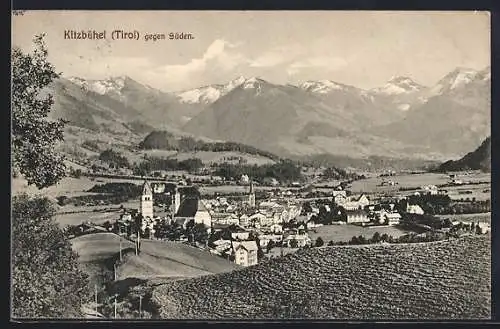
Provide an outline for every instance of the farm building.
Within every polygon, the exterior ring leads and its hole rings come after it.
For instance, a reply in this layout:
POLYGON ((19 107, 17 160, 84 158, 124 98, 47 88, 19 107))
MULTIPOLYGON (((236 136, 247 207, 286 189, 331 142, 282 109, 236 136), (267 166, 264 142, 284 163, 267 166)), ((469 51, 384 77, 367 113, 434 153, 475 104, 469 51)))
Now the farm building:
POLYGON ((256 265, 258 262, 257 254, 258 248, 256 241, 243 241, 239 242, 233 241, 232 244, 232 253, 234 257, 234 262, 239 265, 247 267, 249 266, 256 265))

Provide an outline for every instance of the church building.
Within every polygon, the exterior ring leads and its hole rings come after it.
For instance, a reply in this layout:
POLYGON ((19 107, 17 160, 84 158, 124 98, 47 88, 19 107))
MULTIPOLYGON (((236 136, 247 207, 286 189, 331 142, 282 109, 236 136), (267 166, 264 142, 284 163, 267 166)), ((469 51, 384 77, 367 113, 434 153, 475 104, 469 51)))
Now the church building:
POLYGON ((148 218, 153 219, 153 192, 151 187, 148 181, 145 181, 141 198, 140 207, 140 212, 143 218, 148 218))
POLYGON ((248 201, 247 202, 250 207, 255 208, 256 204, 255 195, 255 193, 253 185, 253 181, 250 181, 250 188, 248 197, 248 201))

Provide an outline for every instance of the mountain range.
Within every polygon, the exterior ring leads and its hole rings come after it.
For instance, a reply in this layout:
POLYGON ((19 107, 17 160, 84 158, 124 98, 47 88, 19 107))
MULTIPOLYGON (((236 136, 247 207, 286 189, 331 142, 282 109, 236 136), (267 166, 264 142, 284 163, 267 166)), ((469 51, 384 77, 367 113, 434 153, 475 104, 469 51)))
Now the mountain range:
POLYGON ((445 160, 458 157, 476 147, 490 134, 490 90, 491 76, 489 67, 479 71, 460 67, 446 75, 433 86, 423 86, 409 77, 393 77, 383 86, 367 90, 329 80, 307 81, 297 85, 275 84, 256 77, 249 78, 239 77, 224 84, 215 84, 177 92, 165 92, 140 83, 127 76, 115 77, 103 80, 88 80, 77 77, 61 78, 52 85, 51 90, 55 95, 55 104, 51 116, 68 120, 70 126, 87 134, 99 134, 123 141, 135 140, 154 130, 166 130, 175 134, 195 136, 209 140, 232 141, 248 145, 283 156, 304 156, 324 154, 362 158, 373 156, 445 160))
POLYGON ((451 160, 447 161, 439 166, 438 171, 444 172, 449 171, 477 170, 479 170, 486 172, 491 172, 491 137, 487 137, 481 144, 478 148, 473 151, 468 153, 463 157, 455 161, 451 160))

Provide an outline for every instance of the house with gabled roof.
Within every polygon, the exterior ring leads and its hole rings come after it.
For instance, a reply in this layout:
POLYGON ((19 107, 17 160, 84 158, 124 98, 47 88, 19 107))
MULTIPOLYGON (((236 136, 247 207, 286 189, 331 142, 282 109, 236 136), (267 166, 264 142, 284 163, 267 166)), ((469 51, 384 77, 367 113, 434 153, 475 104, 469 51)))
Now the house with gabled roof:
POLYGON ((343 207, 344 209, 349 210, 356 210, 363 209, 367 206, 370 205, 370 201, 368 197, 364 194, 359 195, 361 196, 349 196, 348 198, 337 200, 338 199, 335 200, 336 204, 343 207))
POLYGON ((258 247, 256 241, 232 241, 232 254, 234 257, 234 262, 239 265, 247 267, 250 266, 258 264, 258 257, 257 255, 258 251, 258 247))

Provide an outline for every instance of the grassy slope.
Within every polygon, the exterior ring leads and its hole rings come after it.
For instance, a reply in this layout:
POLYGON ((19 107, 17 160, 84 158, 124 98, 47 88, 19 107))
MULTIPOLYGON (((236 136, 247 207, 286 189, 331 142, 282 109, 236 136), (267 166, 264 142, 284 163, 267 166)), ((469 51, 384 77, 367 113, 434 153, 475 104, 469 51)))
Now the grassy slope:
POLYGON ((159 305, 161 318, 269 318, 278 315, 285 316, 282 311, 275 311, 280 304, 290 309, 297 300, 305 301, 305 306, 291 313, 298 317, 349 319, 355 318, 366 319, 442 319, 446 318, 465 319, 485 319, 491 317, 490 242, 488 235, 424 244, 328 247, 300 252, 250 268, 225 274, 166 283, 156 288, 153 293, 153 301, 159 305))
MULTIPOLYGON (((134 256, 134 244, 128 240, 122 239, 122 247, 127 250, 124 253, 124 260, 118 267, 118 279, 133 278, 140 278, 144 279, 193 277, 230 271, 239 267, 228 261, 187 245, 178 243, 142 240, 141 255, 134 256)), ((104 274, 109 278, 112 273, 114 261, 118 260, 119 250, 119 237, 111 233, 96 233, 75 238, 71 240, 74 250, 80 255, 79 260, 82 265, 89 273, 93 281, 102 282, 104 274)))
POLYGON ((141 255, 128 258, 126 263, 120 267, 119 276, 121 278, 129 277, 144 278, 167 277, 171 278, 188 277, 193 277, 230 271, 239 268, 234 264, 221 258, 212 255, 207 251, 203 251, 185 244, 172 242, 143 240, 141 244, 141 255))

